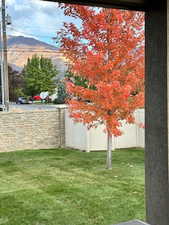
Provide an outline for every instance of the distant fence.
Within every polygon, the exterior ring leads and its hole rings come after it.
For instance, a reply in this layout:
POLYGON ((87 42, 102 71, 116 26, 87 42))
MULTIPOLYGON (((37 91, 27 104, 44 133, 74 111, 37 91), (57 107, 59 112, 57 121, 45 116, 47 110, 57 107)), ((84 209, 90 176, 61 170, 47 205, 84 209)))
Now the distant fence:
MULTIPOLYGON (((74 123, 72 119, 70 117, 69 119, 69 114, 67 110, 66 113, 65 119, 66 129, 66 146, 86 151, 91 151, 106 150, 107 146, 107 136, 103 131, 105 126, 101 125, 97 128, 91 128, 89 131, 86 126, 80 123, 74 123)), ((121 129, 123 131, 123 135, 119 137, 115 138, 113 138, 113 148, 117 149, 119 148, 140 147, 144 147, 144 128, 140 128, 139 126, 135 124, 131 124, 131 125, 123 123, 123 125, 121 129)), ((144 125, 144 109, 140 109, 135 112, 135 118, 138 123, 143 123, 144 125)))
POLYGON ((59 107, 59 108, 52 110, 27 111, 21 112, 0 112, 0 152, 19 150, 30 149, 41 149, 56 148, 60 146, 65 146, 65 122, 64 124, 65 111, 64 107, 59 107))

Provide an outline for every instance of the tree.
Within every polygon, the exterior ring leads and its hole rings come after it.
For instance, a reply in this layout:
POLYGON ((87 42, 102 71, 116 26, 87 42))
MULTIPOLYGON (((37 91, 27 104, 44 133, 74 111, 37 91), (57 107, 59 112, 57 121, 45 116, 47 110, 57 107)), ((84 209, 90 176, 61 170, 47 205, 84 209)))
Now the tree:
POLYGON ((68 70, 65 75, 65 78, 70 81, 71 81, 76 85, 84 87, 86 87, 87 89, 88 85, 88 80, 87 79, 80 76, 72 73, 72 72, 68 70))
POLYGON ((67 90, 71 98, 68 102, 71 116, 76 121, 88 124, 88 128, 96 127, 100 124, 105 124, 106 130, 108 137, 107 168, 111 168, 112 164, 111 160, 112 156, 112 135, 119 137, 122 133, 120 129, 122 120, 128 123, 132 123, 136 122, 133 115, 134 111, 138 108, 144 106, 144 14, 140 12, 112 9, 106 9, 102 8, 98 9, 85 6, 63 4, 59 5, 64 11, 65 15, 73 17, 81 20, 81 28, 74 23, 64 23, 64 26, 58 34, 61 41, 60 47, 62 51, 71 63, 71 71, 75 76, 87 81, 87 86, 77 84, 74 80, 68 78, 67 86, 67 90))
POLYGON ((12 101, 16 101, 19 96, 19 95, 23 95, 23 91, 22 91, 24 86, 24 82, 23 75, 17 71, 15 70, 10 66, 8 66, 8 70, 9 86, 9 100, 12 101))
MULTIPOLYGON (((9 64, 8 66, 8 71, 9 87, 9 100, 12 101, 16 101, 16 100, 18 97, 18 92, 22 92, 22 90, 24 83, 23 79, 22 74, 21 74, 17 71, 13 69, 9 64)), ((1 75, 0 77, 0 103, 2 100, 2 95, 1 91, 2 93, 1 86, 1 75)), ((1 67, 0 65, 0 69, 1 71, 1 67)))
POLYGON ((58 72, 56 68, 53 64, 51 60, 51 59, 43 57, 43 56, 40 57, 36 55, 35 55, 30 59, 28 59, 27 63, 23 70, 23 74, 25 82, 25 94, 32 96, 36 95, 42 92, 43 91, 53 92, 56 86, 55 76, 56 77, 58 73, 58 72))
POLYGON ((63 80, 58 80, 57 83, 57 98, 52 102, 55 104, 65 104, 67 98, 67 94, 65 85, 65 81, 63 80))

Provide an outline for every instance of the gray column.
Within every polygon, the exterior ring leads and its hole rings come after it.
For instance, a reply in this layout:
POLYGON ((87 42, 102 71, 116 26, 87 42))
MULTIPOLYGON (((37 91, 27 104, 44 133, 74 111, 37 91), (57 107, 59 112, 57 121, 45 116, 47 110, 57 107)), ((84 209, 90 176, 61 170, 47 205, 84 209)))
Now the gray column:
POLYGON ((169 206, 168 183, 168 131, 167 86, 167 0, 162 0, 158 1, 148 1, 152 3, 146 13, 146 82, 145 80, 146 88, 145 92, 146 103, 145 114, 146 112, 145 125, 145 146, 146 144, 145 153, 145 169, 146 191, 146 204, 147 222, 153 225, 169 225, 169 206))

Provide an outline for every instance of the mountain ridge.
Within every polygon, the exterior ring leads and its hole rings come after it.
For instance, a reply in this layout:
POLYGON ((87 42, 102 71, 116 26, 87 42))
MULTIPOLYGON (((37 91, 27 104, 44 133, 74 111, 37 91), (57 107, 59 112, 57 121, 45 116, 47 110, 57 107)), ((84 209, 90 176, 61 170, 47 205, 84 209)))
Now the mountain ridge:
POLYGON ((66 60, 62 53, 56 47, 46 43, 30 37, 20 36, 10 36, 12 35, 8 36, 8 63, 14 68, 20 72, 23 68, 25 64, 26 65, 28 58, 32 58, 32 56, 36 54, 37 55, 46 57, 51 59, 53 63, 57 68, 59 71, 59 77, 64 77, 64 75, 67 69, 67 65, 66 60))
POLYGON ((59 50, 54 46, 49 44, 36 39, 31 37, 21 36, 22 35, 16 36, 14 36, 10 35, 7 40, 8 46, 9 47, 10 47, 17 44, 17 45, 21 45, 23 44, 25 45, 38 46, 40 45, 51 50, 59 50))

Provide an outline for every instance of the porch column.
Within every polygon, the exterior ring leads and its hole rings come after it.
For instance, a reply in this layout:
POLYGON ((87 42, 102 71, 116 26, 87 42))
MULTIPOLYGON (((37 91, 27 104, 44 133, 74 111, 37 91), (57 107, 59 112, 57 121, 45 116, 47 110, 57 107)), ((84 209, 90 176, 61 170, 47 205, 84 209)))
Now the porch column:
POLYGON ((146 79, 145 83, 146 87, 145 94, 146 92, 145 123, 145 164, 146 196, 146 210, 147 222, 152 225, 169 225, 169 205, 168 182, 168 101, 167 94, 169 85, 167 85, 168 78, 167 63, 169 67, 169 62, 167 62, 167 42, 169 43, 169 38, 167 41, 167 36, 169 37, 169 25, 167 28, 167 3, 169 0, 162 0, 158 1, 148 1, 152 3, 148 8, 146 15, 146 79))

